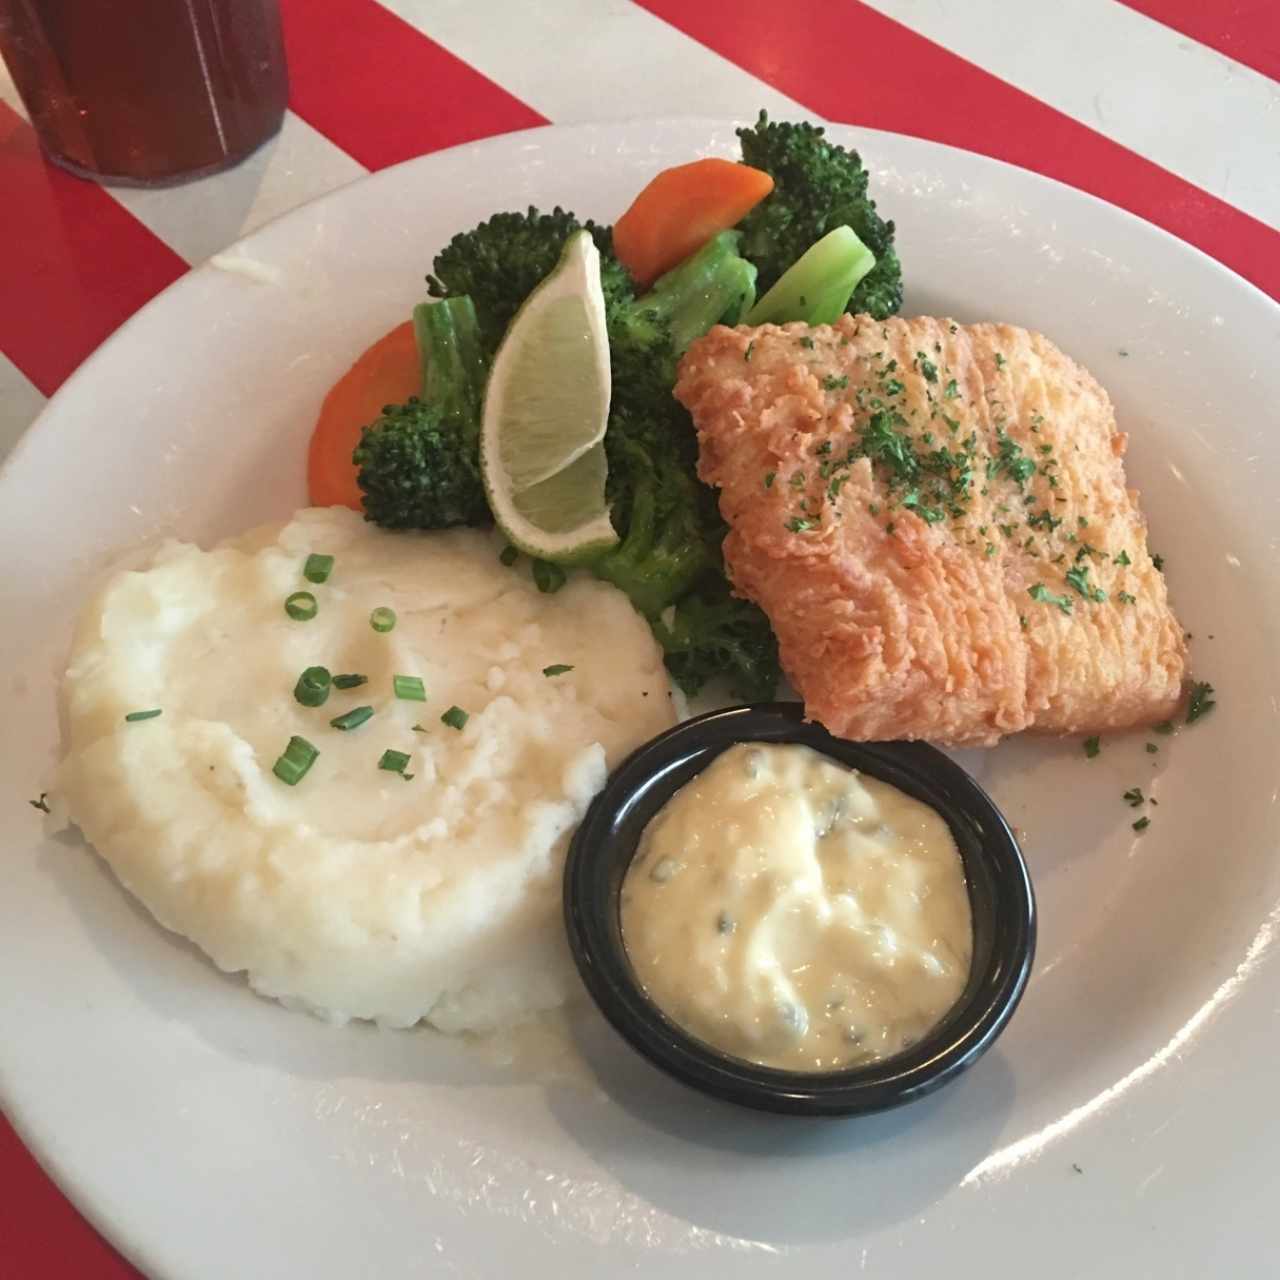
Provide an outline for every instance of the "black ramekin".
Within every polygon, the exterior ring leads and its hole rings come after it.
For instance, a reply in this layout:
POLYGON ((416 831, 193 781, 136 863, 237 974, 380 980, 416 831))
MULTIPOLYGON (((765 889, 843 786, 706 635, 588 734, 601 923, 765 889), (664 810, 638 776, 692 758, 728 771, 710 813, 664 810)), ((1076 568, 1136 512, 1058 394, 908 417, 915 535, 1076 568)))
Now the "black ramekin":
POLYGON ((720 710, 689 720, 637 749, 613 774, 573 837, 564 871, 564 911, 569 943, 583 981, 606 1018, 637 1051, 683 1083, 736 1104, 781 1113, 834 1116, 882 1110, 915 1100, 947 1083, 976 1061, 1000 1034, 1018 1005, 1032 968, 1036 929, 1034 896, 1025 862, 1007 822, 980 786, 961 768, 937 749, 918 743, 855 743, 840 739, 805 719, 799 703, 770 703, 720 710), (897 787, 934 808, 946 819, 962 856, 973 921, 973 953, 969 980, 959 1000, 932 1030, 904 1052, 872 1064, 824 1073, 791 1072, 757 1065, 720 1052, 681 1029, 648 998, 633 971, 623 943, 619 907, 620 887, 645 827, 672 795, 730 745, 750 741, 800 743, 897 787))

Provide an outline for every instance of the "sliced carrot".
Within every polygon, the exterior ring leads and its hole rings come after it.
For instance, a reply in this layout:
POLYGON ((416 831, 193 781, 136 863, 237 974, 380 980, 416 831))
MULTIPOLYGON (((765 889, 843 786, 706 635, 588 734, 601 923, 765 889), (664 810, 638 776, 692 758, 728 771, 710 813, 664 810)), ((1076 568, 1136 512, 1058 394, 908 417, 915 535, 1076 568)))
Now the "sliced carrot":
POLYGON ((713 236, 736 225, 757 204, 771 192, 775 183, 769 174, 743 164, 718 158, 707 158, 661 171, 641 192, 613 227, 614 252, 641 288, 694 253, 713 236))
POLYGON ((359 511, 363 509, 352 453, 360 439, 361 429, 373 423, 385 405, 400 403, 421 392, 422 374, 411 320, 396 327, 368 348, 328 392, 313 431, 308 452, 307 477, 310 502, 317 506, 345 505, 359 511))

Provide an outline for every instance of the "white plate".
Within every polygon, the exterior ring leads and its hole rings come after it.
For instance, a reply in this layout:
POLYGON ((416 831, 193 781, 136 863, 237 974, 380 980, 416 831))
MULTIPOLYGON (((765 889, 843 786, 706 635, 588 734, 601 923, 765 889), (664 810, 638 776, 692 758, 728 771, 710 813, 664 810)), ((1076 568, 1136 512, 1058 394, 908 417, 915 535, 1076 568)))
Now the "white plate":
POLYGON ((93 572, 124 547, 166 532, 206 541, 286 512, 303 499, 303 445, 323 391, 364 345, 406 315, 437 246, 494 209, 539 202, 610 220, 658 166, 734 148, 729 124, 688 121, 526 132, 406 164, 340 191, 257 232, 238 251, 280 269, 278 285, 203 267, 178 283, 117 333, 56 396, 0 477, 5 715, 0 771, 7 836, 0 900, 0 1097, 19 1130, 78 1205, 131 1257, 155 1276, 195 1279, 524 1274, 565 1279, 635 1271, 679 1276, 969 1273, 1047 1277, 1261 1275, 1272 1267, 1280 1114, 1274 1105, 1280 976, 1274 932, 1280 919, 1280 574, 1279 309, 1225 269, 1144 223, 1061 185, 957 151, 887 134, 832 130, 865 151, 884 210, 898 219, 911 311, 1004 320, 1044 329, 1107 384, 1131 438, 1130 476, 1143 498, 1201 674, 1218 688, 1218 710, 1149 756, 1140 737, 1110 741, 1091 763, 1076 743, 1012 743, 972 760, 1025 836, 1043 913, 1038 965, 1022 1008, 997 1048, 954 1087, 901 1112, 849 1123, 800 1123, 715 1106, 660 1078, 587 1015, 578 1036, 601 1088, 524 1077, 431 1034, 330 1028, 259 999, 150 922, 77 839, 44 840, 30 808, 57 750, 54 686, 73 613, 93 572), (1120 792, 1137 783, 1160 799, 1149 832, 1136 837, 1120 792))

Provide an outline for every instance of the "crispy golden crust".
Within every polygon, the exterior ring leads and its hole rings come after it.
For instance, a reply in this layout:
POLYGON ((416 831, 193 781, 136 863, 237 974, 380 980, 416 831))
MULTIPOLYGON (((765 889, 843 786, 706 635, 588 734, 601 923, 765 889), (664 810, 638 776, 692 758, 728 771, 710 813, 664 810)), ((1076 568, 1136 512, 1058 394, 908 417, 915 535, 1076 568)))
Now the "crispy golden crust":
POLYGON ((1125 448, 1108 396, 1089 374, 1039 334, 1003 325, 960 326, 929 318, 880 322, 846 315, 835 327, 717 328, 692 346, 681 364, 676 396, 691 410, 700 437, 700 476, 720 490, 720 508, 730 527, 724 554, 735 588, 767 611, 779 640, 783 666, 814 718, 839 735, 857 739, 927 739, 950 744, 989 744, 1020 729, 1094 733, 1159 722, 1177 709, 1187 671, 1183 633, 1168 604, 1163 576, 1152 564, 1136 493, 1126 488, 1122 459, 1125 448), (973 458, 969 496, 944 518, 928 522, 902 504, 912 489, 937 512, 927 476, 917 485, 891 481, 891 469, 859 455, 868 420, 883 410, 920 455, 943 446, 958 454, 969 440, 973 458), (1038 466, 1022 487, 1006 467, 988 477, 989 460, 1000 455, 1002 435, 1038 466), (1106 593, 1106 601, 1089 600, 1065 581, 1066 571, 1088 566, 1087 585, 1106 593), (1070 601, 1070 613, 1028 595, 1037 583, 1070 601))

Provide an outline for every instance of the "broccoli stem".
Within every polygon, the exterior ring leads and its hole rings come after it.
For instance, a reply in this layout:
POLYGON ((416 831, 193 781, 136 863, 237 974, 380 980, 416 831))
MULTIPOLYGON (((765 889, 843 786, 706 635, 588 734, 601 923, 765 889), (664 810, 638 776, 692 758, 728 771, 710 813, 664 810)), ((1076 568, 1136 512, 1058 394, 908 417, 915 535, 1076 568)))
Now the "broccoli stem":
POLYGON ((838 226, 818 240, 789 268, 746 315, 748 325, 802 321, 812 325, 834 323, 845 310, 857 285, 875 266, 876 258, 849 226, 838 226))
POLYGON ((463 296, 420 304, 414 308, 413 323, 422 371, 422 400, 438 408, 444 419, 474 438, 478 439, 487 367, 475 309, 470 298, 463 296))
POLYGON ((636 310, 666 317, 675 354, 681 355, 690 343, 721 321, 735 322, 752 307, 755 299, 756 269, 738 253, 740 233, 727 231, 716 235, 694 254, 658 279, 650 291, 634 304, 636 310))

